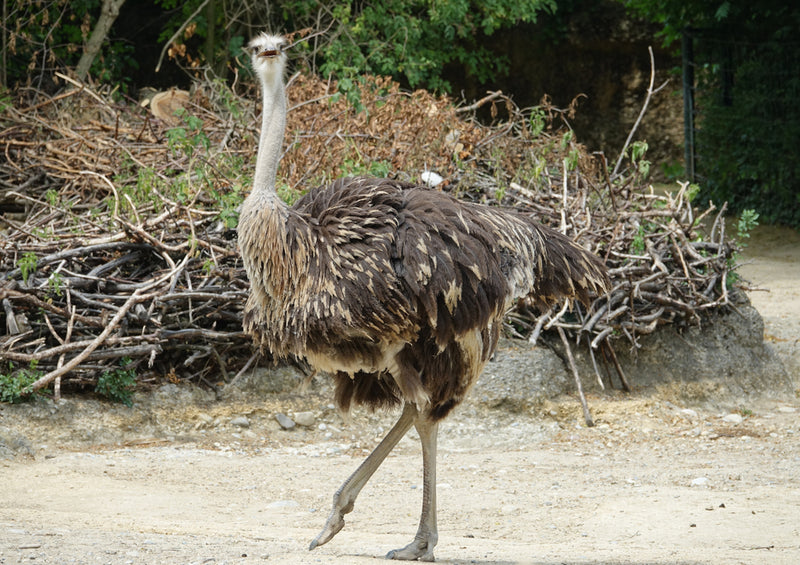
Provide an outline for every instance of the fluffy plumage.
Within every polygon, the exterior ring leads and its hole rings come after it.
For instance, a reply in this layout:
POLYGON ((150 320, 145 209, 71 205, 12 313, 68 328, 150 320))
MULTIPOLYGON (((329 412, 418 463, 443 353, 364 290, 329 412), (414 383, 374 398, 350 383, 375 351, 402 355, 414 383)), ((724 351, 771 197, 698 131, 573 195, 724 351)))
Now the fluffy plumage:
POLYGON ((495 349, 504 315, 517 298, 529 296, 544 306, 566 295, 588 301, 591 295, 603 291, 605 280, 601 263, 560 234, 515 211, 466 203, 438 191, 386 179, 346 178, 311 191, 289 209, 261 213, 257 238, 241 231, 242 253, 261 257, 250 277, 253 290, 245 310, 245 330, 276 356, 296 355, 307 358, 313 367, 335 374, 338 406, 347 410, 352 401, 378 406, 410 401, 423 408, 430 401, 430 417, 441 420, 463 397, 495 349))

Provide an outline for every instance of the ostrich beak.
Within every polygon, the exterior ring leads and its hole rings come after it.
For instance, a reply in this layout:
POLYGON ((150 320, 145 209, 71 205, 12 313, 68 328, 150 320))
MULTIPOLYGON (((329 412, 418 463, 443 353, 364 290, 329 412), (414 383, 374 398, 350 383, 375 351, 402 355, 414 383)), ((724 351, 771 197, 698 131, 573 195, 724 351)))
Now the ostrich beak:
POLYGON ((280 50, 275 48, 267 48, 259 53, 259 57, 266 58, 268 59, 277 57, 280 53, 280 50))

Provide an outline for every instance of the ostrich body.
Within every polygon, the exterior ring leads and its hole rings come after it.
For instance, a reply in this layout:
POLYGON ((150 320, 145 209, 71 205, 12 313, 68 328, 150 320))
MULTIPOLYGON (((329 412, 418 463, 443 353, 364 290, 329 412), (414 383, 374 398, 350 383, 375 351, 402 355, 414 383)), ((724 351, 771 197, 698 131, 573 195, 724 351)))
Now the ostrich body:
POLYGON ((331 514, 310 549, 327 542, 344 526, 344 515, 352 510, 358 493, 391 450, 413 425, 423 444, 423 506, 417 535, 408 546, 388 553, 387 558, 432 561, 437 540, 435 482, 437 424, 461 401, 495 350, 506 311, 522 296, 545 306, 564 296, 587 302, 592 294, 602 293, 608 286, 604 264, 561 234, 536 224, 531 217, 511 210, 466 203, 438 191, 388 179, 344 178, 310 191, 290 208, 275 193, 275 178, 285 126, 286 101, 283 74, 286 60, 283 37, 261 34, 250 43, 253 66, 262 83, 263 104, 262 128, 253 190, 240 209, 239 242, 251 289, 244 311, 244 329, 258 344, 280 358, 292 355, 305 358, 313 368, 333 375, 337 407, 346 411, 353 403, 376 407, 403 405, 402 415, 389 433, 335 494, 331 514))

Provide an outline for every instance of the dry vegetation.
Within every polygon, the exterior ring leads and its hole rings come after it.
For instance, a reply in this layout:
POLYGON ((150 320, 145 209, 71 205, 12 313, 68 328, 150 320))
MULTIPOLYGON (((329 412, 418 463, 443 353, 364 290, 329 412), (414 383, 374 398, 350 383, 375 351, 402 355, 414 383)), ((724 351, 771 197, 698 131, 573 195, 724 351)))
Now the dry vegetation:
MULTIPOLYGON (((7 400, 20 397, 8 393, 12 375, 20 393, 47 386, 93 387, 100 377, 136 374, 139 383, 186 379, 214 387, 250 367, 256 356, 241 329, 241 309, 248 285, 236 247, 236 209, 251 182, 258 131, 257 93, 210 81, 198 83, 178 117, 158 120, 148 109, 98 90, 69 84, 57 95, 22 89, 0 114, 0 297, 2 301, 0 350, 7 400)), ((405 93, 387 79, 367 79, 361 93, 366 112, 355 113, 327 82, 300 74, 291 78, 289 123, 279 191, 290 202, 302 191, 343 174, 389 175, 418 181, 423 170, 434 171, 446 179, 438 188, 470 200, 525 208, 603 257, 611 269, 614 291, 598 299, 589 311, 557 309, 541 314, 522 302, 509 319, 508 332, 535 339, 541 331, 556 329, 598 353, 597 362, 614 368, 613 342, 630 342, 666 323, 700 323, 705 311, 727 305, 733 250, 717 210, 700 214, 692 208, 688 185, 666 196, 652 193, 643 176, 647 163, 631 149, 622 172, 614 176, 602 155, 589 155, 565 126, 570 113, 547 105, 523 112, 497 92, 475 106, 503 116, 491 125, 479 124, 471 107, 458 108, 450 99, 423 92, 405 93)))

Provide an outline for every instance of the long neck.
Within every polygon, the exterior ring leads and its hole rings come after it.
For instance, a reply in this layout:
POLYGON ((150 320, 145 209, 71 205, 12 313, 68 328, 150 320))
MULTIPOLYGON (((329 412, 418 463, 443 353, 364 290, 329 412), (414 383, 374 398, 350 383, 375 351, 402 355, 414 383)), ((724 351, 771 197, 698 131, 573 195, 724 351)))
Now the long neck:
POLYGON ((286 121, 286 101, 285 90, 282 79, 282 72, 262 78, 262 89, 263 103, 261 133, 256 165, 253 193, 275 192, 275 186, 278 164, 281 153, 286 121))

